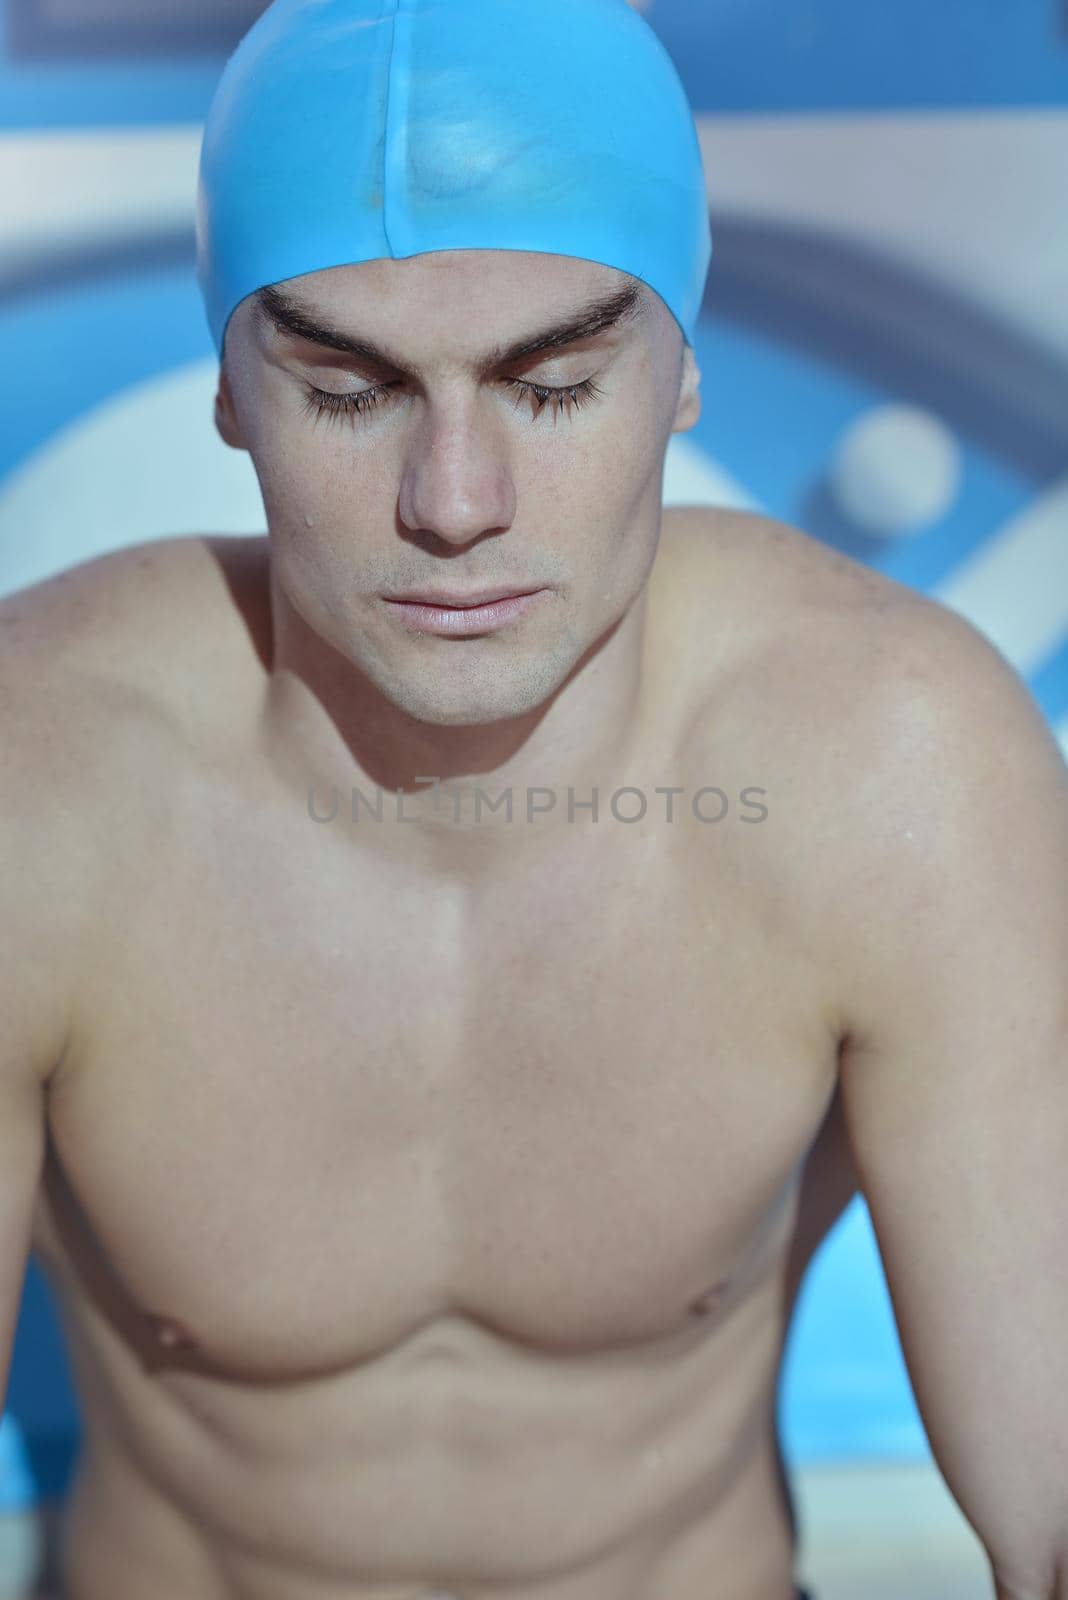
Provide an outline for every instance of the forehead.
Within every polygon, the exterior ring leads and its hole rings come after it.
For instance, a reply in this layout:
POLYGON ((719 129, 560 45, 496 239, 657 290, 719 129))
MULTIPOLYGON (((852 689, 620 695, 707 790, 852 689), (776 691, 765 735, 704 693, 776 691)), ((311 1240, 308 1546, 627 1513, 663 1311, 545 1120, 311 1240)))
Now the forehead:
POLYGON ((312 272, 287 281, 287 287, 326 309, 342 310, 353 306, 386 312, 400 305, 407 311, 418 311, 421 305, 442 307, 447 305, 526 310, 533 306, 566 305, 589 296, 621 289, 631 281, 624 273, 593 261, 538 252, 478 249, 431 252, 398 260, 380 259, 312 272))

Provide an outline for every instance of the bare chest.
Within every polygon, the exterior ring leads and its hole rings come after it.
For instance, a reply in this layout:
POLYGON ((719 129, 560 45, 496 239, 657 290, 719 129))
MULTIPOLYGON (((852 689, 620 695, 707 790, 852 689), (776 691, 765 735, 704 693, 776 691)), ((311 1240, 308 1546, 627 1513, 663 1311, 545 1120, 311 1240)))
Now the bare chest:
POLYGON ((706 834, 620 833, 555 868, 514 869, 489 896, 455 896, 316 846, 278 852, 254 828, 243 838, 200 833, 155 852, 140 893, 124 884, 121 938, 112 936, 84 1052, 51 1096, 51 1157, 34 1242, 127 1338, 175 1346, 215 1369, 274 1377, 330 1372, 372 1359, 441 1317, 461 1317, 519 1345, 564 1353, 653 1340, 715 1311, 782 1252, 789 1239, 800 1169, 833 1089, 834 1065, 810 965, 750 881, 744 893, 724 842, 713 859, 706 834))

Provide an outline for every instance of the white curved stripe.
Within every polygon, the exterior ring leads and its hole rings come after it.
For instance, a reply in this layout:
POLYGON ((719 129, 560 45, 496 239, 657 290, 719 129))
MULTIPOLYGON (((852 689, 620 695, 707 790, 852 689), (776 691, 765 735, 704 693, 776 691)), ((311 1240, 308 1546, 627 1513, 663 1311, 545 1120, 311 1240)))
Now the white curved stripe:
POLYGON ((1066 761, 1068 763, 1068 715, 1054 728, 1054 732, 1066 761))
POLYGON ((198 159, 203 127, 196 124, 162 128, 86 129, 6 134, 0 138, 0 271, 24 267, 45 258, 63 258, 100 245, 113 246, 157 232, 191 227, 194 215, 198 159))
POLYGON ((812 113, 700 114, 697 119, 714 225, 717 214, 813 230, 873 249, 879 257, 929 274, 955 293, 1068 357, 1068 229, 1065 225, 1068 110, 1052 107, 947 109, 812 113))
POLYGON ((252 533, 266 528, 262 496, 249 456, 226 447, 213 428, 213 405, 218 366, 210 357, 131 387, 98 406, 58 432, 0 484, 0 593, 10 593, 87 559, 134 544, 185 533, 252 533))
POLYGON ((1031 676, 1041 668, 1068 638, 1068 477, 1033 501, 932 591, 934 597, 965 617, 995 644, 1023 677, 1031 676))
POLYGON ((739 480, 691 439, 685 436, 674 436, 669 444, 665 470, 663 500, 665 506, 687 505, 724 506, 766 514, 766 509, 739 480))

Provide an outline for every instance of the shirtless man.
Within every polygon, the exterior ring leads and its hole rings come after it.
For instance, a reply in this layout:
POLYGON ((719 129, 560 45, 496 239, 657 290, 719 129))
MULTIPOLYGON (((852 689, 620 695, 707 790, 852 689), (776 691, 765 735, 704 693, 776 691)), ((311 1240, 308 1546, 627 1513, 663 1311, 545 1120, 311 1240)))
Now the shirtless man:
MULTIPOLYGON (((0 1371, 6 1373, 25 1259, 32 1247, 56 1290, 83 1410, 83 1444, 60 1540, 65 1600, 789 1600, 798 1542, 775 1424, 776 1385, 792 1307, 807 1261, 860 1183, 872 1211, 912 1379, 939 1467, 988 1553, 999 1600, 1065 1600, 1068 1590, 1067 1185, 1068 790, 1063 763, 1030 696, 994 649, 953 614, 768 518, 661 508, 668 440, 697 420, 699 375, 684 325, 697 309, 667 257, 582 255, 539 213, 546 248, 437 247, 398 259, 300 260, 254 166, 278 158, 240 121, 272 79, 247 51, 228 68, 228 149, 274 231, 252 265, 235 225, 229 266, 203 231, 206 295, 226 342, 216 417, 224 439, 253 456, 268 513, 265 539, 178 538, 91 561, 0 605, 0 842, 6 948, 0 974, 0 1371), (466 616, 412 597, 471 601, 487 590, 535 597, 466 616)), ((284 50, 290 149, 316 121, 298 97, 376 33, 320 34, 357 0, 276 6, 254 41, 284 50)), ((628 96, 627 70, 659 71, 646 26, 623 7, 591 5, 563 63, 612 59, 603 90, 628 96)), ((480 6, 449 0, 447 37, 371 0, 367 16, 390 13, 392 97, 420 124, 418 49, 445 54, 480 6)), ((534 30, 571 0, 515 0, 507 36, 543 94, 534 30)), ((226 227, 221 166, 209 167, 202 227, 226 227)), ((304 187, 287 191, 294 235, 310 239, 304 187)))

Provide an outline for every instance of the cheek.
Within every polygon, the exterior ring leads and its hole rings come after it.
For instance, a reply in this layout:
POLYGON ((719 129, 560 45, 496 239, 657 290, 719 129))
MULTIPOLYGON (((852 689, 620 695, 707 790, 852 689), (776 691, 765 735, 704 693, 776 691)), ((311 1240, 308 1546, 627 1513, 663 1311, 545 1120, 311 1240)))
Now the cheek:
POLYGON ((329 434, 321 423, 318 428, 305 418, 271 419, 259 437, 253 456, 268 516, 275 525, 295 528, 327 526, 333 520, 351 520, 351 508, 369 502, 369 475, 359 454, 329 434))

